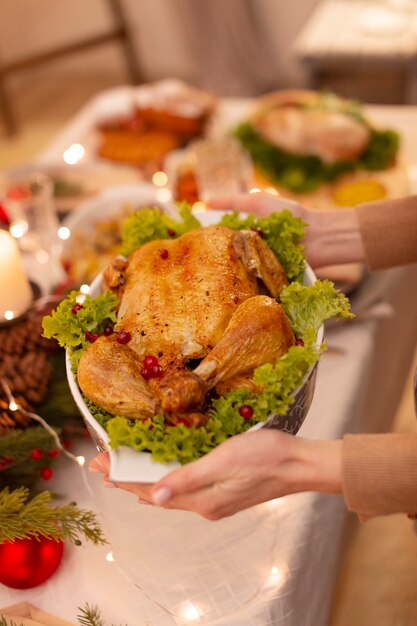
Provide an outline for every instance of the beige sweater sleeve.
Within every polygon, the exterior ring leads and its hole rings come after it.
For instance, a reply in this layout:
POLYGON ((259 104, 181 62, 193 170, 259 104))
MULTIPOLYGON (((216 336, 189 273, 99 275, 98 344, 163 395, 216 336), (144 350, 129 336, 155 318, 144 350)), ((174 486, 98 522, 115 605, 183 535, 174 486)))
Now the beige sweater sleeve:
POLYGON ((371 270, 385 269, 394 266, 417 262, 417 195, 398 199, 364 204, 357 207, 356 211, 363 242, 367 264, 371 270))
POLYGON ((348 509, 355 512, 363 519, 374 516, 396 513, 417 513, 417 433, 405 434, 383 434, 345 435, 343 440, 342 457, 343 493, 348 509))

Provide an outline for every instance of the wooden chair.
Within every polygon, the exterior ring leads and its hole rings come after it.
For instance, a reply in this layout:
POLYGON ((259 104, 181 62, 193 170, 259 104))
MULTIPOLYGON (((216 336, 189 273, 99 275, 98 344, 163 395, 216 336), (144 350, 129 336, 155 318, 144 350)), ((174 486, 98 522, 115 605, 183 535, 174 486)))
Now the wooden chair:
POLYGON ((56 48, 52 50, 18 60, 4 65, 0 64, 0 114, 8 136, 17 133, 18 124, 14 114, 10 99, 7 92, 6 83, 8 77, 13 74, 56 59, 114 41, 119 41, 123 48, 130 77, 133 84, 143 82, 143 76, 136 57, 131 34, 129 29, 124 11, 120 0, 105 0, 112 15, 114 27, 108 32, 79 40, 71 44, 56 48))

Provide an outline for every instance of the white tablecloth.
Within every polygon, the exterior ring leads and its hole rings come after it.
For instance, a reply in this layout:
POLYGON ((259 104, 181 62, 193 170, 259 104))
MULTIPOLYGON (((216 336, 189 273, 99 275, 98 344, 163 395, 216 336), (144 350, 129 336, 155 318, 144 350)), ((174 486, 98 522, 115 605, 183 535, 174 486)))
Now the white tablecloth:
MULTIPOLYGON (((98 512, 110 544, 103 547, 68 545, 61 568, 49 581, 37 588, 21 592, 0 586, 0 607, 24 600, 75 623, 79 607, 86 603, 98 605, 107 624, 127 624, 131 626, 172 626, 182 624, 213 624, 225 626, 327 626, 332 593, 338 570, 347 511, 341 498, 310 493, 294 495, 256 507, 220 522, 209 522, 189 513, 159 509, 138 504, 131 494, 101 486, 101 476, 87 475, 94 497, 87 492, 79 468, 66 459, 60 459, 51 487, 79 505, 98 512), (110 552, 115 560, 108 560, 110 552)), ((316 438, 337 438, 348 432, 384 429, 388 427, 400 395, 416 342, 417 296, 417 266, 411 266, 369 276, 357 294, 353 295, 353 308, 359 312, 357 321, 330 326, 325 333, 329 349, 320 362, 313 405, 299 435, 316 438)), ((82 442, 76 452, 89 459, 96 453, 89 442, 82 442)))

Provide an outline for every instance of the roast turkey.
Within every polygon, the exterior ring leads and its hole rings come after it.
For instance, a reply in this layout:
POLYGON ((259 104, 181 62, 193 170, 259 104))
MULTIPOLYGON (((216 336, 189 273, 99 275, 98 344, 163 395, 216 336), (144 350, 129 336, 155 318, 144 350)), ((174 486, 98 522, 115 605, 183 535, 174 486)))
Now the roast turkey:
POLYGON ((294 342, 294 336, 288 319, 279 303, 279 294, 288 281, 281 265, 258 232, 249 230, 236 232, 222 226, 208 226, 189 232, 176 239, 151 241, 138 248, 127 260, 117 259, 103 273, 103 288, 110 288, 118 295, 119 305, 115 333, 108 337, 102 335, 83 352, 77 373, 79 385, 86 397, 112 414, 133 418, 148 418, 161 413, 173 424, 186 415, 188 423, 199 424, 204 422, 205 408, 211 396, 243 386, 255 387, 252 378, 253 370, 262 364, 275 362, 294 342), (144 363, 151 355, 157 364, 154 377, 146 374, 144 363), (128 343, 119 343, 121 331, 128 343))

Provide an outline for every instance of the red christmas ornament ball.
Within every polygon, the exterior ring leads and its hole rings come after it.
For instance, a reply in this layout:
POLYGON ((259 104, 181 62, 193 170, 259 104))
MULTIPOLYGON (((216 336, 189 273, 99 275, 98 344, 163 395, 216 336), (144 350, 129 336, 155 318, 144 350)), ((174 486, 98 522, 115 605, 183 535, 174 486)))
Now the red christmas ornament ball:
POLYGON ((0 544, 0 583, 9 587, 16 589, 26 589, 34 587, 41 584, 50 578, 54 574, 62 559, 64 547, 64 542, 40 537, 38 541, 36 538, 18 539, 13 542, 7 541, 0 544))

